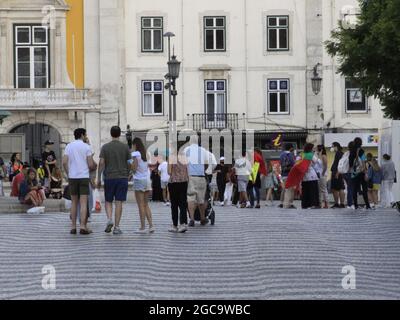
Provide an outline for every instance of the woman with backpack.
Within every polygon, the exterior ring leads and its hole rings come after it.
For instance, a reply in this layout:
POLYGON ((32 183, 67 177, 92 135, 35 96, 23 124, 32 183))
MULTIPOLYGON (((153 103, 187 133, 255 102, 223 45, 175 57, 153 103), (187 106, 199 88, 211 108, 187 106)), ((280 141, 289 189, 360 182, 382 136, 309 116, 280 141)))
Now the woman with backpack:
POLYGON ((331 168, 331 175, 332 173, 331 182, 331 190, 332 188, 335 203, 331 209, 341 208, 345 208, 345 192, 344 194, 345 187, 344 183, 343 176, 338 169, 339 163, 342 158, 344 154, 341 146, 337 141, 332 144, 331 152, 335 152, 335 156, 333 164, 331 168))
POLYGON ((354 141, 354 146, 350 152, 349 159, 349 163, 351 175, 351 179, 353 188, 353 199, 354 209, 358 209, 358 195, 362 188, 362 193, 365 204, 368 211, 372 209, 369 202, 368 195, 368 186, 366 176, 367 172, 366 163, 366 157, 365 152, 362 148, 362 139, 357 137, 354 141))
POLYGON ((351 150, 353 150, 354 146, 354 141, 351 141, 348 145, 348 150, 343 156, 340 162, 338 168, 340 172, 342 170, 343 177, 346 183, 347 199, 347 209, 352 209, 353 207, 353 185, 351 177, 351 172, 349 164, 349 159, 351 150), (343 168, 340 167, 343 166, 343 168))
POLYGON ((367 173, 368 183, 368 193, 370 201, 372 204, 372 209, 375 209, 376 205, 377 207, 379 202, 379 197, 378 192, 380 191, 380 187, 382 182, 382 171, 379 165, 377 160, 371 155, 373 154, 368 154, 367 156, 368 160, 368 164, 369 164, 367 173))

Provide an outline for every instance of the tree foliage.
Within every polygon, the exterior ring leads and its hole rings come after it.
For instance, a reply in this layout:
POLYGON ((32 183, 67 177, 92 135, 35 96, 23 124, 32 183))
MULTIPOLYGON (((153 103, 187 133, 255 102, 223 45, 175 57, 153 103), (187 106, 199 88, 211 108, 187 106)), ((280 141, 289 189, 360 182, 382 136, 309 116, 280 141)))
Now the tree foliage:
POLYGON ((347 28, 342 25, 336 30, 332 31, 331 39, 325 43, 328 53, 332 56, 336 56, 339 61, 339 73, 358 84, 365 94, 379 99, 386 117, 394 119, 400 119, 400 0, 359 0, 361 12, 357 24, 352 28, 347 28))

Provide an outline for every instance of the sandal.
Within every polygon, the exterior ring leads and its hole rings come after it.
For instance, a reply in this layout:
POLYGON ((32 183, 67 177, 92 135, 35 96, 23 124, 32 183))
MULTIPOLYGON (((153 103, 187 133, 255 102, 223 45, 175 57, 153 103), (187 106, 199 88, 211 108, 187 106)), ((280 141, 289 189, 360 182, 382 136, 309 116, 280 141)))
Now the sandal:
POLYGON ((88 230, 82 229, 80 231, 81 236, 82 235, 89 235, 93 232, 91 230, 87 229, 88 230))
POLYGON ((76 235, 77 233, 77 229, 71 229, 70 234, 72 235, 76 235))

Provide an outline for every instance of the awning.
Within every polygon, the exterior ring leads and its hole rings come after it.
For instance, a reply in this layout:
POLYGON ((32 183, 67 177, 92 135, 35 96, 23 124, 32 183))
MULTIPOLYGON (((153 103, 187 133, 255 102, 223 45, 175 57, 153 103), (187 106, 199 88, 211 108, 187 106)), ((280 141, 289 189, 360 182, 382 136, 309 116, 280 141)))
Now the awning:
POLYGON ((292 131, 278 132, 280 131, 272 132, 264 132, 256 131, 254 135, 258 138, 265 139, 275 139, 280 135, 281 135, 283 140, 294 139, 305 139, 309 136, 307 131, 292 131))

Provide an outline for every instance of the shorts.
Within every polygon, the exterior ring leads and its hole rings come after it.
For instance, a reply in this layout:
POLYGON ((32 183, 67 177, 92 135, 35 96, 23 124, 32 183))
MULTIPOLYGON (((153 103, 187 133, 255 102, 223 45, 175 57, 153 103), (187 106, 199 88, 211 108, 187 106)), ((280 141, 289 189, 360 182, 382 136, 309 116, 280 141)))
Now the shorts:
POLYGON ((170 182, 166 181, 161 181, 161 188, 163 189, 167 189, 168 187, 168 183, 170 182))
POLYGON ((331 189, 336 191, 345 190, 345 186, 343 178, 343 175, 339 174, 339 178, 336 179, 334 176, 335 174, 334 172, 333 175, 331 182, 331 189))
POLYGON ((240 175, 241 176, 237 176, 238 186, 238 192, 247 192, 247 186, 249 181, 249 177, 248 176, 244 176, 240 175))
POLYGON ((196 177, 190 176, 189 179, 187 193, 187 201, 190 202, 199 204, 203 204, 205 203, 205 199, 207 187, 207 182, 205 177, 196 177))
POLYGON ((372 190, 375 191, 379 191, 380 190, 380 186, 382 185, 379 184, 373 184, 373 186, 372 190))
POLYGON ((112 203, 115 201, 113 200, 120 202, 126 202, 127 198, 128 186, 128 179, 121 178, 123 179, 105 179, 104 183, 104 187, 105 201, 108 203, 112 203))
POLYGON ((90 192, 89 190, 89 186, 90 182, 89 178, 85 179, 69 179, 69 188, 71 196, 82 196, 86 195, 88 196, 90 192))
POLYGON ((151 185, 151 181, 150 181, 147 179, 134 179, 134 185, 133 185, 135 193, 136 192, 145 192, 150 191, 152 190, 151 185))

